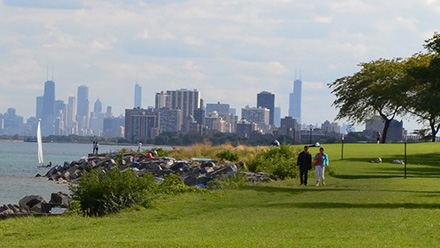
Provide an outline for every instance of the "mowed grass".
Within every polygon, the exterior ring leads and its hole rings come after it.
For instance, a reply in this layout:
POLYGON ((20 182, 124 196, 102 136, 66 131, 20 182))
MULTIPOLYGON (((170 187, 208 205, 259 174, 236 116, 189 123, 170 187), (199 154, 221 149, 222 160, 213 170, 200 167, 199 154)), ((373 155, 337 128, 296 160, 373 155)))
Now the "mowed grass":
MULTIPOLYGON (((440 238, 440 144, 408 144, 407 151, 407 179, 403 179, 405 166, 391 163, 395 159, 404 160, 404 144, 344 144, 344 160, 341 160, 341 144, 324 146, 330 158, 330 167, 335 176, 326 176, 327 187, 314 187, 314 172, 309 173, 309 186, 300 186, 297 179, 248 186, 242 189, 203 194, 188 194, 175 196, 159 201, 153 209, 128 210, 121 213, 101 218, 91 218, 76 216, 42 217, 32 217, 0 221, 0 247, 301 247, 439 247, 440 238), (379 156, 385 161, 381 164, 368 163, 379 156)), ((312 153, 317 152, 318 148, 311 148, 312 153)))

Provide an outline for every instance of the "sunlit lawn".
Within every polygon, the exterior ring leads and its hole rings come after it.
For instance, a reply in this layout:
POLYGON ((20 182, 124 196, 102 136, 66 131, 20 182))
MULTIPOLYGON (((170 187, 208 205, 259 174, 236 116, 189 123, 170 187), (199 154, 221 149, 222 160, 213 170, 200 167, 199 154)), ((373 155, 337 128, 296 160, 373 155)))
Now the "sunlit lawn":
MULTIPOLYGON (((344 160, 341 161, 341 144, 324 146, 329 155, 331 169, 334 173, 333 177, 327 176, 327 187, 299 186, 299 180, 289 180, 250 186, 243 189, 205 194, 189 194, 171 197, 157 203, 153 209, 132 210, 101 218, 88 218, 77 216, 70 216, 10 219, 0 222, 0 247, 270 247, 432 247, 439 246, 440 236, 440 144, 408 144, 408 151, 407 179, 404 179, 404 165, 389 163, 394 159, 404 160, 404 144, 380 144, 344 145, 344 160), (368 163, 379 156, 385 161, 381 164, 368 163)), ((309 185, 313 185, 315 173, 311 172, 309 185)), ((312 148, 312 153, 317 152, 317 148, 312 148)))

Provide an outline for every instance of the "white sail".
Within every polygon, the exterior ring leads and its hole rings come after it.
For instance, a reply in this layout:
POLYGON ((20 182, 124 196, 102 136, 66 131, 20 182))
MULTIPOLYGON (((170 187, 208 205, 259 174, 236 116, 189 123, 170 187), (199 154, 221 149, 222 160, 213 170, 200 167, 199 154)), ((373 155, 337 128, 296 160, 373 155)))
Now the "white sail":
POLYGON ((43 157, 42 137, 41 130, 41 119, 39 119, 37 130, 37 134, 38 152, 38 161, 40 165, 42 165, 44 164, 43 157))

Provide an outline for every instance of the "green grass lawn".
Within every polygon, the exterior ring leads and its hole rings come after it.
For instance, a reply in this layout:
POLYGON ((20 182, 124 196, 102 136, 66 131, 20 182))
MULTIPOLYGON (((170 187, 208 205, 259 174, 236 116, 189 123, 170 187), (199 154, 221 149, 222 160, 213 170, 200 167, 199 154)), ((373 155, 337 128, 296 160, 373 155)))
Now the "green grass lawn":
MULTIPOLYGON (((101 218, 91 218, 75 216, 43 217, 30 217, 0 221, 0 247, 301 247, 436 247, 440 244, 440 144, 407 144, 408 178, 403 180, 404 166, 390 163, 393 159, 404 160, 404 144, 344 144, 344 160, 341 160, 341 145, 325 145, 334 177, 326 176, 327 187, 299 186, 299 180, 288 180, 251 186, 236 190, 204 194, 188 194, 171 197, 158 202, 153 209, 132 210, 101 218), (381 164, 368 163, 379 156, 385 161, 381 164)), ((309 185, 313 185, 315 175, 311 171, 309 185)), ((311 148, 312 153, 317 152, 318 148, 311 148)))

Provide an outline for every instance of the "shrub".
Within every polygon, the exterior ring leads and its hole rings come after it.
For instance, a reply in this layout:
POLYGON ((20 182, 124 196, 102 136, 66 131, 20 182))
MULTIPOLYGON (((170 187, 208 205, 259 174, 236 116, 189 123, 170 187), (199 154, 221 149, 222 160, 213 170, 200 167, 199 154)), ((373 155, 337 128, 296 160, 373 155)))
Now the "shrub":
POLYGON ((225 160, 229 161, 234 162, 239 160, 239 156, 238 154, 233 152, 229 150, 225 150, 216 154, 216 157, 220 159, 221 160, 225 160))
POLYGON ((140 205, 147 208, 151 203, 157 189, 157 185, 155 184, 152 176, 147 174, 142 177, 138 177, 136 173, 130 170, 122 173, 119 169, 115 169, 108 171, 104 171, 99 169, 89 172, 85 172, 82 177, 77 186, 70 184, 69 189, 71 190, 73 199, 80 202, 80 209, 83 215, 94 216, 99 216, 120 211, 122 209, 136 205, 140 205))
POLYGON ((297 176, 296 161, 299 151, 296 150, 291 146, 283 144, 279 147, 271 147, 268 149, 259 153, 249 160, 247 163, 249 170, 253 172, 262 172, 271 173, 274 179, 284 179, 289 177, 293 178, 297 176))
POLYGON ((202 188, 198 187, 191 186, 187 186, 183 181, 179 180, 178 176, 174 174, 164 175, 164 181, 160 184, 159 188, 159 192, 163 194, 170 195, 188 192, 205 192, 206 190, 202 188))

